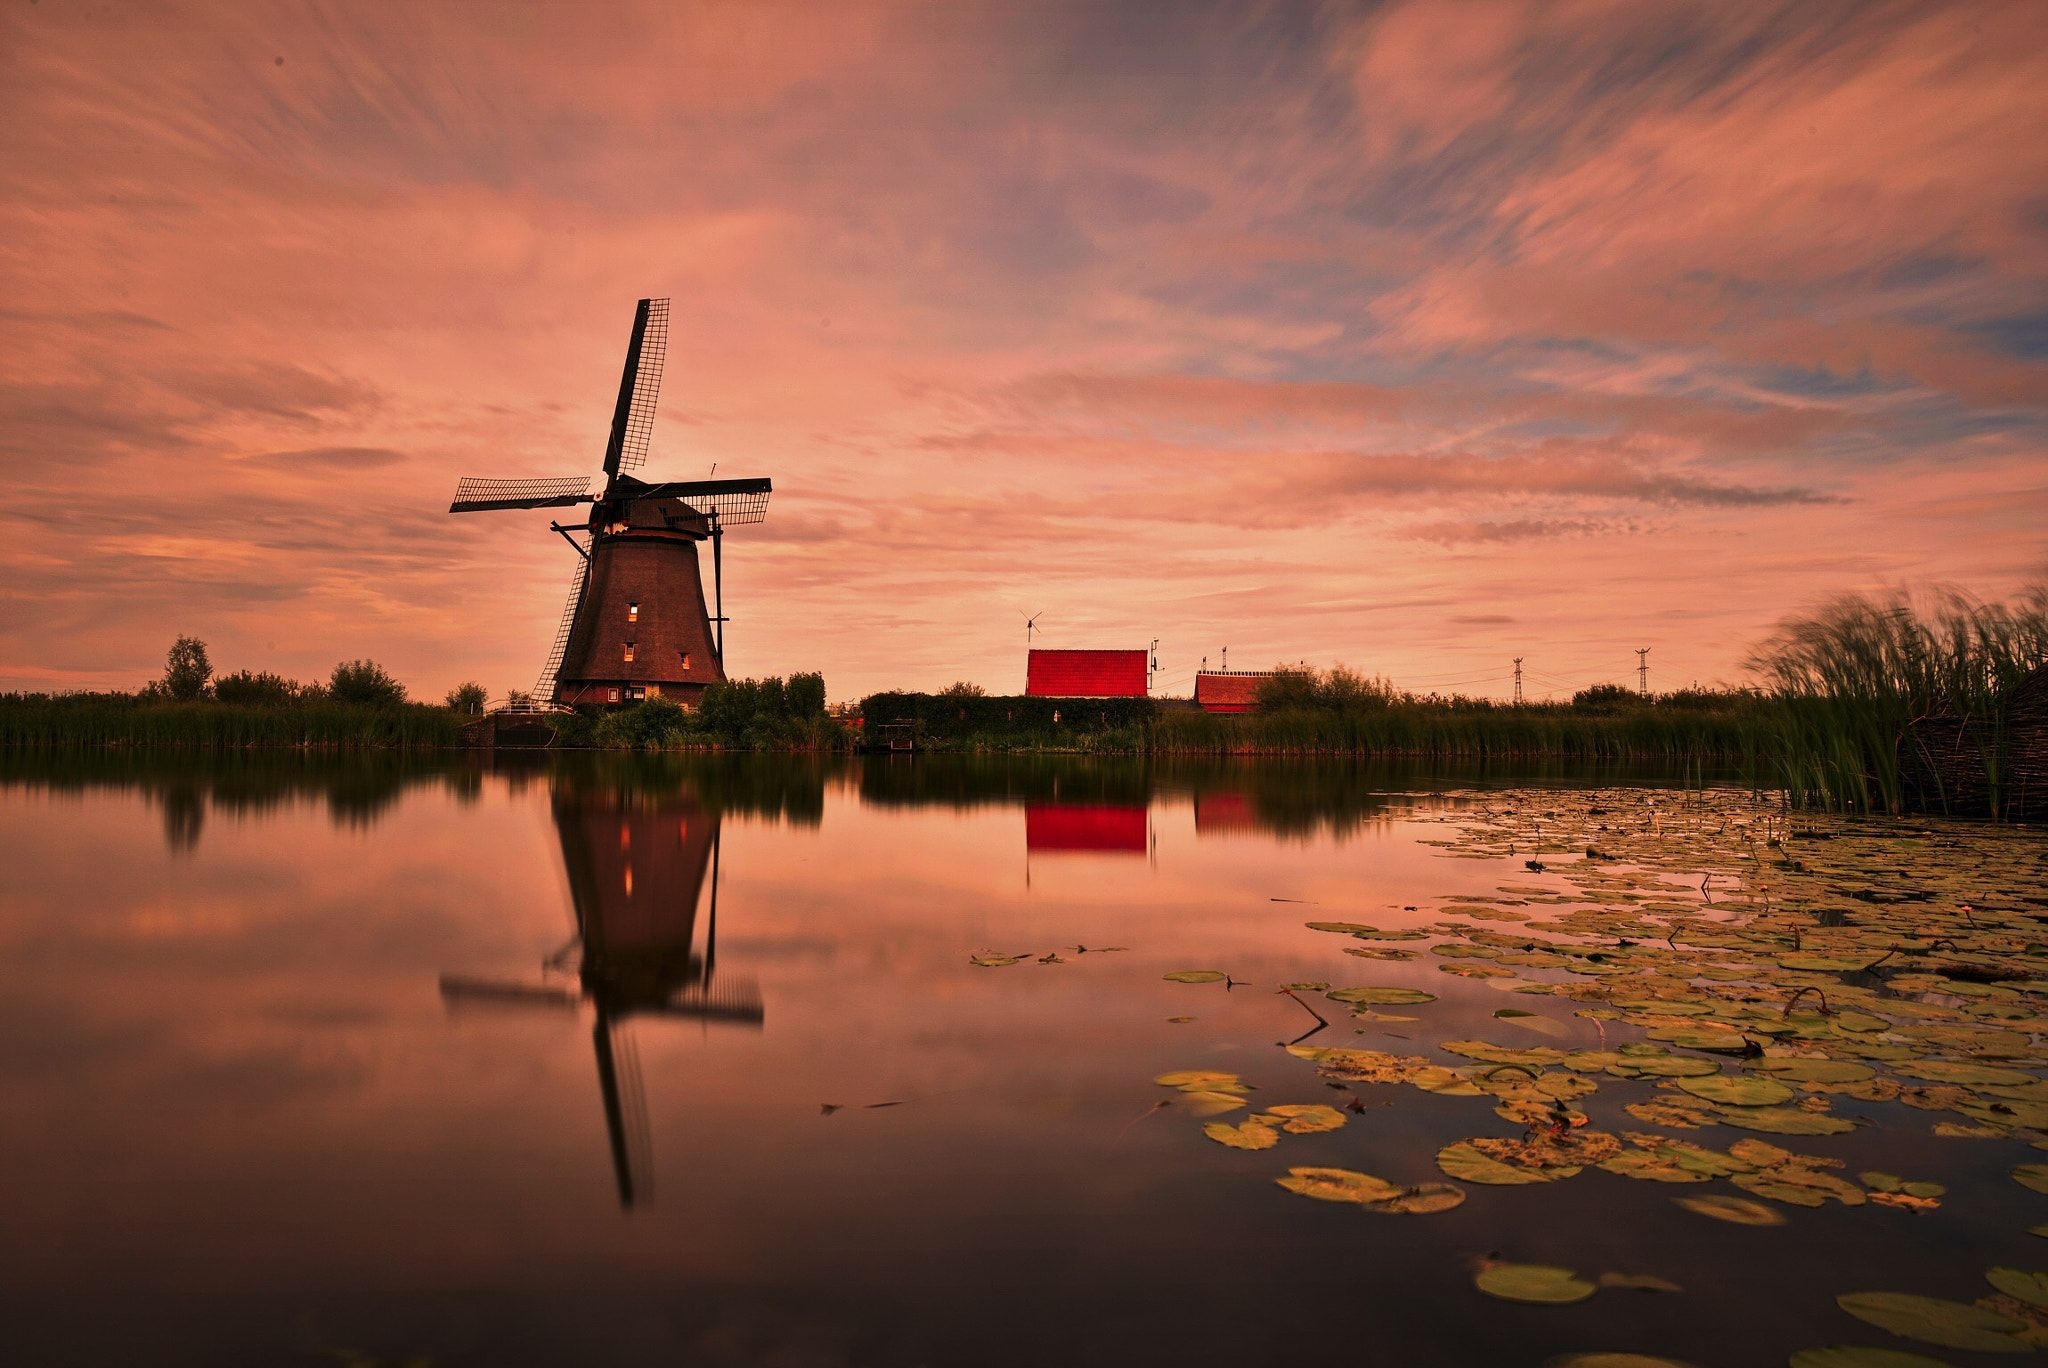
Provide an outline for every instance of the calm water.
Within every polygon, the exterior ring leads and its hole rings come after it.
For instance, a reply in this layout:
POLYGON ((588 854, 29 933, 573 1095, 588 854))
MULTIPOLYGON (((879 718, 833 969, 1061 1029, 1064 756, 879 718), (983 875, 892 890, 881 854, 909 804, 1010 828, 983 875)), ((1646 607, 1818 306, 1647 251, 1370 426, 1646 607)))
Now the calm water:
MULTIPOLYGON (((1837 1291, 1888 1286, 1972 1299, 1990 1263, 2035 1267, 2048 1202, 2004 1181, 2012 1146, 1888 1132, 1784 1143, 1951 1184, 1938 1216, 1830 1206, 1762 1231, 1686 1216, 1663 1187, 1595 1172, 1547 1187, 1475 1188, 1458 1210, 1397 1218, 1299 1199, 1270 1182, 1290 1164, 1332 1164, 1420 1183, 1448 1141, 1511 1129, 1471 1101, 1370 1085, 1346 1128, 1251 1154, 1212 1144, 1151 1080, 1168 1069, 1240 1072, 1266 1103, 1340 1101, 1283 1043, 1315 1023, 1275 986, 1295 979, 1418 985, 1440 995, 1422 1026, 1367 1029, 1324 1002, 1328 1043, 1428 1054, 1435 1039, 1499 1033, 1500 992, 1416 962, 1348 962, 1308 918, 1428 922, 1443 898, 1530 880, 1518 860, 1453 859, 1429 844, 1486 779, 1273 765, 1215 768, 884 761, 838 766, 567 762, 552 767, 300 761, 53 764, 13 759, 0 768, 0 1331, 12 1363, 301 1364, 346 1357, 445 1364, 1260 1363, 1295 1354, 1370 1364, 1537 1364, 1558 1352, 1633 1349, 1723 1366, 1775 1363, 1806 1344, 1887 1342, 1833 1308, 1837 1291), (1514 1306, 1475 1293, 1468 1260, 1494 1249, 1530 1261, 1662 1275, 1683 1294, 1606 1293, 1574 1307, 1514 1306), (1213 965, 1249 986, 1180 985, 1162 974, 1213 965), (1062 962, 975 968, 969 955, 1057 952, 1062 962)), ((1595 1045, 1597 1025, 1557 1011, 1570 1044, 1595 1045)))

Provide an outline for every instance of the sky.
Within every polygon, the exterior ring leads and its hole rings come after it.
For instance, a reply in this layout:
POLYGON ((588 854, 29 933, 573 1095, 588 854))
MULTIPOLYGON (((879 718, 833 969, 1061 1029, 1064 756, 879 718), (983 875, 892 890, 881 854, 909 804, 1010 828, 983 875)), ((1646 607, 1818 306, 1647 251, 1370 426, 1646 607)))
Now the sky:
POLYGON ((1781 619, 1842 592, 1939 581, 2000 598, 2048 572, 2048 20, 2039 3, 1168 3, 268 5, 0 0, 0 689, 135 688, 181 632, 204 638, 216 665, 322 679, 339 659, 375 658, 426 698, 473 678, 496 694, 530 685, 552 638, 575 558, 538 512, 448 516, 456 479, 596 474, 636 299, 672 297, 671 347, 646 476, 772 476, 769 519, 726 538, 730 672, 824 671, 832 698, 963 680, 1021 692, 1027 612, 1047 647, 1159 646, 1162 689, 1183 692, 1196 665, 1344 664, 1410 688, 1505 696, 1522 655, 1531 698, 1632 678, 1646 646, 1653 689, 1742 680, 1744 655, 1781 619))

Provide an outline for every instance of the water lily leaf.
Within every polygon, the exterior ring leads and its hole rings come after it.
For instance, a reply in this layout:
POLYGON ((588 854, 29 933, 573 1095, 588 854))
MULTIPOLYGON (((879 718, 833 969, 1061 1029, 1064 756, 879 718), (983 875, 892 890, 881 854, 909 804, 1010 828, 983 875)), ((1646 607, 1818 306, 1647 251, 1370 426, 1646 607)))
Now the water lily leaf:
POLYGON ((1579 1278, 1572 1270, 1554 1266, 1513 1263, 1495 1263, 1482 1268, 1475 1278, 1475 1284, 1480 1291, 1500 1299, 1530 1304, 1558 1305, 1579 1302, 1591 1297, 1597 1290, 1594 1283, 1579 1278))
POLYGON ((1985 1085, 2021 1085, 2036 1082, 2033 1076, 2017 1070, 1998 1066, 1934 1060, 1924 1060, 1896 1066, 1893 1071, 1906 1077, 1970 1087, 1985 1085))
POLYGON ((1803 1057, 1769 1058, 1757 1061, 1754 1067, 1785 1081, 1797 1083, 1807 1082, 1829 1084, 1864 1082, 1875 1076, 1875 1071, 1867 1065, 1850 1061, 1803 1057))
POLYGON ((1223 971, 1211 970, 1184 970, 1169 972, 1163 976, 1166 981, 1189 984, 1219 982, 1223 981, 1227 977, 1223 971))
POLYGON ((1632 1149, 1599 1162, 1598 1167, 1607 1172, 1634 1179, 1670 1183, 1693 1183, 1710 1181, 1714 1175, 1688 1168, 1660 1154, 1632 1149))
POLYGON ((1981 1352, 2024 1352, 2027 1346, 2013 1336, 2027 1328, 2023 1321, 1970 1304, 1914 1294, 1894 1292, 1856 1292, 1837 1297, 1837 1304, 1851 1315, 1900 1336, 1959 1349, 1981 1352))
POLYGON ((1609 1272, 1599 1275, 1598 1282, 1599 1287, 1666 1293, 1676 1293, 1684 1291, 1680 1285, 1658 1276, 1609 1272))
POLYGON ((1247 1106, 1245 1099, 1231 1092, 1182 1089, 1182 1103, 1198 1116, 1212 1116, 1247 1106))
POLYGON ((1436 1157, 1437 1166, 1448 1176, 1465 1181, 1487 1185, 1521 1185, 1551 1181, 1575 1175, 1581 1168, 1576 1165, 1526 1165, 1507 1162, 1483 1152, 1470 1140, 1457 1142, 1440 1150, 1436 1157))
POLYGON ((1435 995, 1417 989, 1401 987, 1375 987, 1369 986, 1333 990, 1326 994, 1330 1000, 1347 1003, 1369 1005, 1415 1005, 1436 1001, 1435 995))
POLYGON ((2037 1192, 2048 1194, 2048 1164, 2020 1164, 2011 1171, 2011 1175, 2015 1181, 2037 1192))
POLYGON ((1842 1119, 1795 1109, 1751 1107, 1736 1106, 1719 1111, 1719 1117, 1723 1123, 1744 1129, 1771 1134, 1815 1136, 1845 1133, 1854 1129, 1853 1123, 1842 1119))
POLYGON ((1342 1127, 1346 1120, 1344 1114, 1329 1106, 1321 1104, 1287 1104, 1268 1108, 1265 1114, 1280 1120, 1285 1131, 1294 1134, 1306 1134, 1333 1131, 1342 1127))
POLYGON ((1719 1073, 1719 1066, 1712 1061, 1686 1056, 1660 1055, 1632 1055, 1609 1067, 1608 1072, 1623 1077, 1661 1077, 1674 1078, 1707 1076, 1719 1073))
POLYGON ((1744 1107, 1770 1107, 1790 1100, 1795 1096, 1792 1089, 1772 1079, 1752 1076, 1717 1074, 1707 1076, 1682 1078, 1676 1081, 1676 1087, 1691 1095, 1720 1104, 1744 1107))
POLYGON ((1026 955, 1007 955, 983 952, 971 955, 969 964, 979 967, 1005 967, 1019 963, 1030 957, 1026 955))
POLYGON ((1892 1174, 1878 1171, 1866 1171, 1859 1174, 1859 1180, 1874 1193, 1881 1195, 1903 1195, 1925 1199, 1938 1198, 1946 1193, 1945 1185, 1923 1181, 1909 1181, 1892 1174))
POLYGON ((1213 1121, 1204 1126, 1204 1133, 1208 1138, 1231 1148, 1254 1151, 1270 1149, 1278 1143, 1278 1132, 1257 1117, 1252 1117, 1235 1126, 1221 1121, 1213 1121))
POLYGON ((1347 1169, 1324 1167, 1293 1167, 1286 1176, 1274 1180, 1282 1187, 1303 1196, 1322 1201, 1357 1203, 1373 1203, 1396 1195, 1400 1189, 1380 1178, 1347 1169))
POLYGON ((1884 956, 1877 954, 1838 954, 1795 952, 1776 956, 1776 963, 1781 967, 1797 970, 1819 972, 1857 972, 1868 968, 1884 956))
POLYGON ((1192 1091, 1243 1091, 1245 1087, 1236 1073, 1212 1070, 1180 1070, 1157 1075, 1153 1081, 1158 1085, 1192 1091))
POLYGON ((1986 1274, 1987 1281, 2001 1292, 2037 1307, 2048 1308, 2048 1274, 2025 1271, 2007 1267, 1995 1267, 1986 1274))
POLYGON ((1342 921, 1312 921, 1305 923, 1307 929, 1316 931, 1350 935, 1375 932, 1377 928, 1364 924, 1342 921))
POLYGON ((1792 1355, 1788 1361, 1788 1368, 1951 1368, 1946 1362, 1906 1351, 1856 1346, 1835 1346, 1802 1350, 1792 1355))
POLYGON ((1465 1191, 1453 1184, 1441 1183, 1426 1183, 1400 1189, 1388 1197, 1365 1203, 1367 1210, 1391 1214, 1432 1214, 1451 1209, 1463 1203, 1467 1197, 1465 1191))
POLYGON ((1699 1214, 1730 1223, 1753 1226, 1777 1226, 1785 1223, 1785 1217, 1776 1211, 1755 1201, 1718 1194, 1697 1197, 1681 1197, 1672 1199, 1679 1205, 1699 1214))

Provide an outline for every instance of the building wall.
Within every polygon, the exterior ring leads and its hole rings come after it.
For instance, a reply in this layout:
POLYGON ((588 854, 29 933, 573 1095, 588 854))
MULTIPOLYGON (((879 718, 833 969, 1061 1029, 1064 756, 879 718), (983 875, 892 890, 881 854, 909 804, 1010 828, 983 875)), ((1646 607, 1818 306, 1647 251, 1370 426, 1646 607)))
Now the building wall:
POLYGON ((695 541, 675 534, 634 534, 600 538, 595 544, 581 602, 557 679, 557 699, 568 704, 636 701, 630 691, 638 689, 693 705, 706 686, 725 677, 715 652, 695 541), (625 659, 625 643, 633 642, 633 660, 625 659), (617 701, 608 696, 614 687, 621 693, 617 701))

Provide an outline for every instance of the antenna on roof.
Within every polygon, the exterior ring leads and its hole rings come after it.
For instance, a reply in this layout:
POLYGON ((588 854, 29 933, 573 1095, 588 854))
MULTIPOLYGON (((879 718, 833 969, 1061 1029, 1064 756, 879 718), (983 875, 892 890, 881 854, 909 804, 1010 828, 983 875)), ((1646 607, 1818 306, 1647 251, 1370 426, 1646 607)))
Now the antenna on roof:
POLYGON ((1147 694, 1151 694, 1153 678, 1158 671, 1157 648, 1160 639, 1153 638, 1148 649, 1147 684, 1147 694))
POLYGON ((1222 662, 1221 669, 1227 672, 1228 668, 1228 646, 1222 648, 1222 662))

